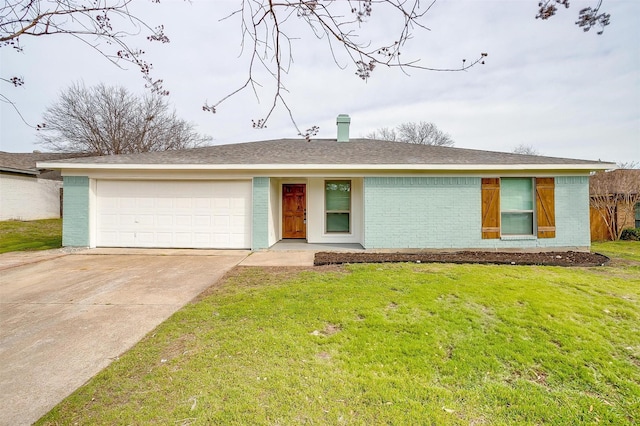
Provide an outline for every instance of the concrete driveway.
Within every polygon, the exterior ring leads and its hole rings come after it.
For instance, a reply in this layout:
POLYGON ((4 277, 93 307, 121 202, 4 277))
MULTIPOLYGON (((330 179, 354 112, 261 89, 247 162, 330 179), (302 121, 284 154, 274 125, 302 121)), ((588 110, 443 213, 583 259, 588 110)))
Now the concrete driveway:
POLYGON ((70 254, 59 252, 0 256, 0 425, 31 424, 124 352, 171 315, 219 279, 223 274, 246 258, 249 253, 245 251, 123 251, 88 250, 70 254))

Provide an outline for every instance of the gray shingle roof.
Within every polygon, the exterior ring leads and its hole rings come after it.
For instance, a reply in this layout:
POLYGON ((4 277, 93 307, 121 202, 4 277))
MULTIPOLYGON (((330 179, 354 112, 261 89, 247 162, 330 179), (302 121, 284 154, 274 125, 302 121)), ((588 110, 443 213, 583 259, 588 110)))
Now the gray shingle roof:
POLYGON ((169 164, 182 165, 263 165, 267 164, 278 165, 298 164, 309 165, 319 164, 354 165, 510 165, 516 164, 527 165, 592 165, 597 167, 602 162, 466 149, 410 144, 406 143, 364 139, 352 139, 348 142, 338 142, 334 139, 319 139, 308 142, 302 139, 280 139, 275 140, 211 146, 192 149, 134 154, 79 158, 48 162, 46 163, 137 165, 165 165, 169 164))
POLYGON ((56 180, 61 180, 61 174, 57 171, 37 169, 36 163, 39 162, 65 159, 72 157, 85 156, 87 154, 34 152, 35 153, 12 153, 0 151, 0 170, 8 171, 14 173, 21 173, 29 175, 38 175, 40 178, 56 180))

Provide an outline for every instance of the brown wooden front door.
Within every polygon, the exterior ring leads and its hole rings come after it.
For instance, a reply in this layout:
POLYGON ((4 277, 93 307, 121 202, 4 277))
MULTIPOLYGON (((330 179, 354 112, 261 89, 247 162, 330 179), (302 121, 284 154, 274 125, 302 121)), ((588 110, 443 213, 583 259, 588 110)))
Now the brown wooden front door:
POLYGON ((282 202, 283 210, 283 227, 282 238, 306 238, 306 184, 284 184, 282 188, 283 198, 282 202))

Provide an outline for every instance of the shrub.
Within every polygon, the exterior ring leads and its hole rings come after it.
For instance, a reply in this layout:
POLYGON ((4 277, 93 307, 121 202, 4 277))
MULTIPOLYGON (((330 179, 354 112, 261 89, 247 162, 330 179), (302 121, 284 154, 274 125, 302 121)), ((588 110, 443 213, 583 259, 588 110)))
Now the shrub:
POLYGON ((623 240, 627 240, 640 241, 640 228, 628 228, 623 230, 620 239, 623 240))

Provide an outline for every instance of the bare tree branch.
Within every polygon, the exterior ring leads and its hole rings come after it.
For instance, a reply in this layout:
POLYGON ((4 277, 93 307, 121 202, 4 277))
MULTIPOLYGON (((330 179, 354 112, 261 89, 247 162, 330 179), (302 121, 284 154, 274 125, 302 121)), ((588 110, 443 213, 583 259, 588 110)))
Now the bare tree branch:
MULTIPOLYGON (((139 34, 144 31, 148 33, 147 40, 168 43, 169 39, 164 32, 164 26, 151 27, 141 18, 132 14, 129 7, 133 0, 5 0, 4 5, 0 7, 0 48, 12 48, 20 52, 25 51, 22 42, 25 38, 37 38, 45 36, 64 35, 75 38, 91 48, 119 67, 127 63, 133 65, 141 71, 146 87, 153 93, 168 96, 169 92, 163 87, 163 80, 152 77, 152 64, 143 59, 144 51, 130 46, 127 42, 128 37, 139 34)), ((16 81, 25 82, 18 77, 2 77, 4 82, 9 82, 17 86, 16 81)), ((159 0, 149 0, 153 3, 159 3, 159 0)), ((9 99, 7 95, 3 95, 4 99, 9 99)))
MULTIPOLYGON (((262 85, 257 77, 259 68, 267 72, 270 101, 263 117, 252 122, 255 128, 264 128, 277 108, 284 107, 300 135, 311 134, 301 131, 286 100, 285 77, 292 67, 295 35, 291 24, 303 23, 310 33, 300 38, 314 37, 326 42, 332 59, 341 68, 353 67, 355 75, 364 80, 371 78, 374 71, 380 67, 397 68, 406 73, 412 69, 439 72, 460 72, 485 63, 487 53, 473 54, 472 59, 461 59, 459 65, 438 67, 426 64, 419 58, 407 58, 404 54, 409 43, 419 31, 430 31, 422 22, 437 0, 246 0, 239 0, 239 8, 223 19, 239 19, 241 55, 248 53, 250 58, 247 73, 239 86, 213 104, 205 103, 201 109, 213 113, 231 97, 250 88, 257 98, 262 85), (384 40, 369 40, 364 29, 375 16, 383 16, 389 28, 384 40)), ((144 59, 144 51, 129 45, 130 37, 145 32, 149 41, 169 42, 162 25, 152 27, 129 10, 134 0, 5 0, 0 9, 0 47, 9 47, 23 52, 22 40, 52 35, 65 35, 78 39, 116 65, 131 64, 141 71, 146 86, 153 94, 168 95, 162 80, 152 77, 152 64, 144 59)), ((595 8, 586 8, 580 11, 580 19, 576 24, 586 31, 599 24, 602 28, 609 24, 609 15, 599 11, 603 0, 599 0, 595 8)), ((555 14, 558 6, 569 7, 569 0, 540 0, 538 18, 547 19, 555 14)), ((15 85, 19 78, 3 76, 1 80, 15 85)), ((161 0, 147 0, 158 4, 161 0)))
MULTIPOLYGON (((270 106, 262 118, 253 121, 254 128, 264 128, 278 105, 282 106, 292 115, 285 98, 286 88, 284 78, 290 68, 293 58, 291 28, 285 25, 292 20, 302 21, 314 37, 327 41, 331 57, 340 68, 345 68, 337 54, 337 48, 341 48, 359 78, 365 80, 370 79, 375 68, 381 66, 393 68, 448 72, 465 71, 476 65, 484 63, 487 53, 481 53, 472 61, 461 59, 461 66, 440 68, 423 65, 419 59, 405 59, 400 55, 416 29, 429 30, 420 22, 433 6, 435 0, 422 7, 420 0, 348 0, 343 2, 312 0, 241 0, 240 8, 223 19, 240 18, 243 52, 251 42, 248 75, 239 87, 213 104, 205 103, 202 110, 215 113, 224 102, 234 95, 250 87, 257 96, 257 64, 273 78, 273 88, 270 106), (374 13, 384 15, 389 22, 399 23, 399 31, 388 34, 387 40, 376 44, 371 40, 361 38, 362 28, 374 13)), ((303 135, 296 123, 292 120, 299 134, 303 135)))
MULTIPOLYGON (((575 23, 578 27, 582 28, 584 32, 588 32, 593 27, 597 25, 601 28, 596 34, 600 35, 604 33, 604 27, 610 24, 610 14, 606 13, 599 13, 603 0, 597 0, 597 6, 584 8, 579 11, 579 18, 575 23)), ((546 20, 554 16, 558 10, 558 6, 569 8, 570 4, 569 0, 540 0, 538 4, 539 10, 536 19, 546 20)))

